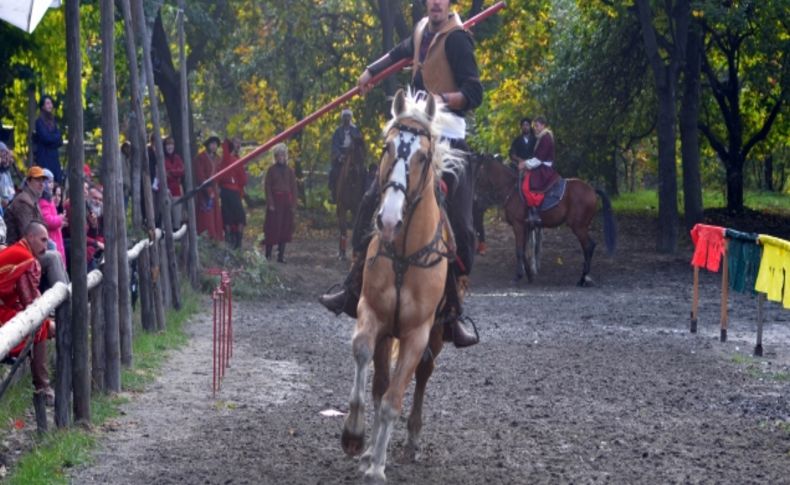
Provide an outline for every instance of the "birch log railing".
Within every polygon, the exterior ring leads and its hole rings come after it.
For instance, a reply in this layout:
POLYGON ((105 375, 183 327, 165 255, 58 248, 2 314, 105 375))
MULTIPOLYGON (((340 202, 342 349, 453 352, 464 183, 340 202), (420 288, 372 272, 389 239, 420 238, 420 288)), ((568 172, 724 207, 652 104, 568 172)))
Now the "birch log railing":
MULTIPOLYGON (((0 360, 5 359, 11 350, 33 333, 46 318, 62 303, 71 295, 71 285, 59 282, 45 292, 23 311, 16 315, 0 327, 0 360)), ((142 250, 154 243, 146 238, 134 245, 127 253, 130 262, 138 257, 142 250)), ((100 270, 93 270, 87 275, 89 291, 97 286, 102 281, 102 274, 100 270)), ((186 223, 172 236, 177 240, 183 237, 186 233, 186 223)), ((160 229, 156 229, 156 241, 162 239, 162 233, 160 229)))
MULTIPOLYGON (((46 291, 25 309, 0 326, 0 361, 6 359, 13 348, 33 334, 43 321, 55 312, 59 312, 58 317, 64 319, 59 313, 67 313, 71 294, 71 284, 58 283, 46 291)), ((65 426, 70 423, 68 402, 71 391, 70 382, 67 378, 63 386, 59 378, 55 383, 55 423, 59 426, 65 426)), ((161 229, 156 229, 155 240, 143 239, 127 251, 129 263, 137 259, 145 249, 159 242, 163 235, 161 229)), ((36 393, 33 399, 39 433, 47 430, 46 411, 44 407, 43 395, 36 393)), ((103 276, 101 271, 97 269, 87 274, 87 283, 89 295, 96 292, 92 291, 101 284, 103 276)), ((57 375, 70 373, 71 360, 58 358, 57 375), (64 369, 61 365, 70 367, 64 369)), ((102 318, 94 318, 101 310, 100 304, 91 311, 91 327, 103 323, 102 318)), ((180 240, 187 232, 187 227, 185 223, 173 235, 173 240, 180 240)), ((96 361, 87 371, 88 373, 96 372, 96 361)), ((18 366, 17 364, 5 379, 10 379, 18 366)), ((64 317, 66 321, 62 325, 68 325, 68 317, 64 317)), ((58 340, 62 333, 58 332, 58 340)), ((70 351, 71 345, 66 346, 70 351)), ((98 350, 93 347, 92 352, 98 350)))

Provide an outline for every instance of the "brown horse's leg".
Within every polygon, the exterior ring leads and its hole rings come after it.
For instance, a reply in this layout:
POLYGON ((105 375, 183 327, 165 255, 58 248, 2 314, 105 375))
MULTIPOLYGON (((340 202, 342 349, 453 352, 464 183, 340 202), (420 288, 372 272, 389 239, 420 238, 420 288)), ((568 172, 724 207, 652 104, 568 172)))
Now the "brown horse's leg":
MULTIPOLYGON (((380 422, 380 418, 379 413, 381 405, 381 400, 389 385, 390 379, 390 366, 393 344, 393 337, 385 337, 380 340, 376 346, 374 358, 374 374, 372 386, 372 391, 374 410, 374 418, 371 430, 371 435, 374 436, 377 434, 380 422)), ((361 471, 365 471, 369 465, 372 454, 372 440, 368 447, 360 458, 360 463, 361 471)))
POLYGON ((596 244, 589 235, 588 225, 582 226, 572 226, 571 229, 579 240, 584 256, 584 261, 582 275, 577 285, 582 287, 592 283, 591 279, 588 275, 591 268, 591 262, 596 244))
POLYGON ((390 385, 383 397, 379 412, 380 419, 378 433, 372 437, 373 454, 371 463, 365 474, 365 480, 382 483, 386 480, 384 472, 386 461, 386 453, 394 424, 401 412, 404 393, 413 376, 427 346, 433 321, 433 314, 429 320, 417 325, 401 337, 397 362, 392 377, 390 385))
POLYGON ((343 207, 342 201, 338 200, 337 202, 336 213, 339 231, 339 240, 338 259, 342 260, 346 260, 346 246, 347 234, 346 211, 343 207))
POLYGON ((368 373, 368 366, 373 356, 376 339, 377 327, 374 315, 367 305, 363 303, 354 336, 352 340, 352 346, 355 363, 354 379, 349 406, 349 414, 345 420, 341 443, 344 451, 351 456, 359 455, 363 451, 365 427, 364 394, 366 389, 368 373))
POLYGON ((526 263, 525 255, 526 231, 523 223, 514 221, 512 224, 514 234, 516 254, 516 271, 513 282, 518 282, 525 276, 525 261, 526 263))
POLYGON ((416 381, 412 409, 407 423, 408 433, 408 442, 404 458, 409 461, 416 461, 419 450, 419 437, 422 426, 422 410, 423 406, 425 389, 435 367, 435 360, 442 349, 443 345, 443 326, 435 324, 431 331, 429 346, 425 351, 419 364, 416 371, 416 381))

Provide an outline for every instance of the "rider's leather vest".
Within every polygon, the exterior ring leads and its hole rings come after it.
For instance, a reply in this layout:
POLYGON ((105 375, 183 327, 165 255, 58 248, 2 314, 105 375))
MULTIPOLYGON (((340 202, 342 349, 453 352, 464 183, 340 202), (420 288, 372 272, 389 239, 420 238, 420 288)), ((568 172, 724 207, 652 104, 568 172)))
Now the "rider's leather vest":
POLYGON ((429 21, 427 17, 423 18, 417 25, 413 34, 414 50, 412 80, 418 72, 422 72, 423 83, 428 91, 435 94, 458 91, 459 89, 455 82, 445 51, 445 43, 449 33, 464 28, 458 14, 454 13, 450 16, 449 20, 443 28, 435 34, 428 48, 424 61, 419 63, 420 48, 424 32, 427 27, 429 21))

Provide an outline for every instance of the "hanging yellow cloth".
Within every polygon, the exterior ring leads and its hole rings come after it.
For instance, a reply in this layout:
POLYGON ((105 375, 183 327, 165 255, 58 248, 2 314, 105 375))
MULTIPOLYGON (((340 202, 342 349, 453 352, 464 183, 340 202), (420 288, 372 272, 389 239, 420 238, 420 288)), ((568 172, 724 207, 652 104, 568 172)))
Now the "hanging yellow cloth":
POLYGON ((755 285, 755 290, 766 294, 769 301, 781 301, 784 307, 790 309, 790 242, 769 235, 759 235, 758 240, 763 247, 763 253, 758 274, 755 285))

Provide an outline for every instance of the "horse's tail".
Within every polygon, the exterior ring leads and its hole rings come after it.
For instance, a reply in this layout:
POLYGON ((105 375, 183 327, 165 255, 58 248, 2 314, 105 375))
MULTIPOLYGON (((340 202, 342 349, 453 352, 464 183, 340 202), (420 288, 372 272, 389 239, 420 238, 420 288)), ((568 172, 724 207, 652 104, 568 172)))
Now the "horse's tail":
POLYGON ((611 202, 607 194, 602 189, 595 189, 595 192, 600 196, 602 203, 603 215, 604 239, 608 255, 612 255, 615 251, 617 243, 617 229, 611 202))

